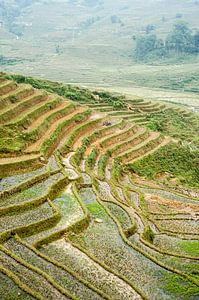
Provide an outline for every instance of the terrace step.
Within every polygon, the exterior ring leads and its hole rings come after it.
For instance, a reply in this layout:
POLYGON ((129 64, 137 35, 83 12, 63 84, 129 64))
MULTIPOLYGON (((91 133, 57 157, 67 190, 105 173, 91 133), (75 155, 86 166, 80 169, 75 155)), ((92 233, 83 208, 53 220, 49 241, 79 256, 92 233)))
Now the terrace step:
POLYGON ((58 197, 54 199, 53 203, 59 212, 60 210, 61 217, 59 221, 55 226, 51 228, 47 228, 47 229, 43 231, 26 238, 26 241, 31 244, 37 247, 42 245, 43 244, 48 243, 52 240, 57 239, 63 236, 71 226, 73 226, 77 223, 84 217, 84 213, 77 198, 74 195, 72 191, 71 186, 71 182, 65 189, 65 191, 58 197), (69 202, 70 199, 70 204, 69 202))
POLYGON ((159 149, 165 146, 171 142, 171 138, 167 137, 168 138, 163 139, 159 145, 158 145, 153 149, 147 152, 134 160, 130 161, 130 163, 134 163, 133 162, 141 159, 144 158, 144 157, 154 153, 155 152, 159 149))
MULTIPOLYGON (((162 142, 162 138, 160 133, 156 132, 152 132, 147 139, 140 143, 136 146, 132 148, 117 156, 121 161, 121 162, 125 162, 133 160, 134 158, 138 158, 140 156, 140 152, 144 151, 145 154, 145 147, 147 147, 151 144, 149 143, 155 143, 160 141, 161 142, 162 142)), ((150 147, 149 151, 152 150, 150 147)))
POLYGON ((5 75, 0 72, 0 84, 4 84, 2 83, 5 82, 7 79, 4 77, 3 76, 5 75))
POLYGON ((114 111, 112 106, 108 107, 102 107, 94 110, 104 113, 106 112, 110 112, 114 111))
POLYGON ((64 121, 66 121, 72 119, 72 117, 81 113, 85 110, 79 107, 74 112, 70 113, 67 115, 57 120, 53 123, 51 125, 41 137, 34 143, 27 147, 25 151, 26 153, 30 153, 36 151, 40 151, 41 147, 45 140, 46 141, 51 136, 56 129, 57 127, 58 129, 59 124, 64 123, 64 121))
POLYGON ((129 114, 122 116, 123 119, 128 121, 129 120, 133 120, 131 121, 136 120, 134 121, 138 120, 143 119, 146 114, 142 113, 136 114, 130 113, 132 114, 129 114))
POLYGON ((18 173, 23 170, 28 169, 37 168, 35 167, 40 167, 42 164, 41 159, 40 161, 41 155, 36 153, 37 154, 25 154, 20 156, 14 157, 10 157, 0 158, 0 177, 6 177, 11 175, 9 174, 14 174, 18 173))
POLYGON ((111 153, 113 157, 114 157, 130 148, 130 147, 134 147, 147 138, 148 138, 149 134, 149 131, 145 128, 139 128, 135 135, 132 137, 131 137, 123 142, 121 143, 120 141, 119 143, 114 145, 114 147, 110 148, 111 153))
POLYGON ((71 268, 81 276, 90 282, 99 289, 108 295, 109 295, 110 299, 124 300, 140 300, 141 298, 137 295, 135 293, 131 286, 124 281, 113 273, 110 269, 106 268, 106 269, 96 260, 94 260, 87 254, 75 247, 64 239, 62 239, 51 244, 41 251, 48 255, 62 264, 71 268))
MULTIPOLYGON (((73 108, 75 108, 72 104, 65 101, 66 102, 62 102, 61 99, 55 99, 52 101, 47 103, 48 105, 47 109, 45 104, 37 108, 31 113, 27 117, 32 119, 32 121, 29 126, 28 124, 27 131, 28 132, 29 132, 33 130, 35 128, 39 127, 44 121, 48 119, 48 117, 54 114, 58 114, 62 112, 64 108, 71 107, 71 111, 73 111, 73 108), (34 114, 36 116, 33 118, 30 117, 34 114), (42 110, 42 107, 45 107, 45 111, 42 110), (38 111, 38 113, 37 114, 34 112, 38 111), (55 105, 52 104, 55 103, 55 105)), ((69 111, 70 113, 70 110, 69 111)))
POLYGON ((15 211, 19 212, 20 210, 24 211, 26 209, 30 209, 36 207, 40 205, 49 199, 52 199, 52 195, 54 195, 58 187, 59 188, 63 184, 66 178, 65 177, 62 173, 58 172, 54 174, 53 174, 46 172, 46 177, 42 176, 41 177, 43 180, 39 182, 34 183, 33 179, 29 180, 33 182, 32 186, 28 187, 25 189, 21 191, 5 196, 1 198, 0 207, 0 216, 6 213, 15 212, 15 211))
POLYGON ((92 114, 89 119, 82 123, 78 126, 74 128, 68 136, 66 140, 66 141, 61 142, 60 146, 59 144, 59 149, 61 153, 63 153, 65 148, 70 148, 72 147, 75 152, 80 145, 81 147, 82 142, 84 138, 88 137, 89 133, 90 133, 95 129, 99 128, 103 126, 103 123, 102 125, 104 119, 101 118, 101 116, 97 116, 95 119, 95 114, 92 114))
POLYGON ((35 267, 34 266, 18 256, 14 253, 6 248, 0 245, 0 257, 1 265, 9 270, 19 278, 21 282, 22 282, 32 290, 36 295, 36 299, 62 299, 60 300, 69 299, 74 299, 76 298, 71 296, 67 291, 63 291, 59 285, 54 282, 53 278, 39 268, 35 267))
POLYGON ((0 84, 0 96, 3 96, 17 89, 17 84, 15 82, 8 80, 0 84))
POLYGON ((9 270, 0 266, 0 283, 1 281, 0 290, 0 294, 2 299, 16 299, 19 297, 24 300, 29 300, 40 299, 42 298, 33 297, 33 291, 29 290, 28 286, 22 283, 16 275, 9 270))
POLYGON ((100 146, 103 148, 107 148, 109 146, 122 141, 124 140, 132 134, 133 135, 134 135, 138 128, 136 124, 130 125, 130 124, 125 127, 125 128, 120 130, 116 133, 111 136, 106 138, 100 142, 100 146))
POLYGON ((91 108, 95 108, 108 107, 108 108, 112 106, 109 105, 105 102, 100 102, 102 103, 93 104, 89 104, 90 109, 91 108))
POLYGON ((160 135, 153 138, 146 140, 141 144, 129 151, 118 157, 119 159, 120 157, 123 162, 130 164, 147 156, 155 152, 162 147, 163 147, 168 144, 171 140, 171 139, 166 137, 166 138, 160 135), (126 154, 128 156, 129 153, 129 158, 125 159, 126 154), (144 149, 148 147, 150 148, 145 150, 144 149), (149 144, 152 143, 151 145, 149 144))
POLYGON ((109 113, 108 114, 108 115, 113 116, 121 116, 123 119, 125 116, 129 116, 134 115, 134 116, 139 115, 140 117, 140 113, 138 113, 138 114, 130 110, 124 110, 126 111, 122 110, 124 111, 117 111, 109 113))
POLYGON ((149 101, 147 101, 143 99, 129 99, 127 100, 126 101, 126 102, 131 104, 131 103, 136 105, 137 104, 138 104, 141 103, 139 104, 144 103, 152 103, 149 101))
MULTIPOLYGON (((33 209, 25 210, 27 211, 17 213, 17 211, 13 213, 7 214, 0 217, 1 222, 0 225, 0 238, 6 233, 23 231, 24 235, 25 234, 27 230, 28 235, 34 233, 34 227, 37 228, 37 223, 39 226, 40 222, 46 222, 45 226, 47 226, 48 221, 49 219, 49 225, 54 219, 55 215, 54 208, 47 202, 46 202, 33 209), (31 228, 30 232, 28 232, 28 227, 32 227, 31 228)), ((58 219, 56 217, 56 223, 58 219)))
POLYGON ((98 148, 99 148, 100 142, 109 137, 110 137, 118 131, 119 133, 120 131, 120 127, 123 126, 123 121, 117 121, 116 123, 110 126, 102 128, 102 129, 95 131, 89 136, 88 137, 89 140, 91 137, 91 144, 86 147, 85 152, 85 156, 89 155, 92 150, 93 147, 98 148), (92 137, 94 138, 92 140, 91 136, 92 137))
POLYGON ((41 105, 42 102, 49 101, 48 96, 41 93, 41 91, 36 91, 35 93, 30 95, 30 96, 24 98, 23 101, 18 102, 20 103, 15 103, 14 105, 10 105, 8 109, 2 112, 0 116, 0 123, 4 124, 5 123, 9 124, 10 123, 15 123, 19 118, 20 120, 20 116, 26 113, 30 110, 32 110, 32 106, 33 107, 41 105), (13 115, 13 111, 15 112, 13 115))
POLYGON ((4 245, 4 247, 32 266, 40 270, 52 278, 55 283, 64 290, 68 292, 73 295, 79 299, 86 300, 84 299, 92 300, 94 299, 99 300, 103 298, 90 287, 92 287, 88 282, 82 281, 80 277, 70 270, 70 269, 63 266, 57 262, 53 260, 52 261, 47 257, 37 250, 25 243, 19 238, 14 238, 8 240, 4 245))
POLYGON ((6 95, 1 97, 0 102, 0 108, 2 112, 5 110, 7 110, 7 107, 13 106, 14 107, 17 102, 21 101, 21 100, 30 96, 36 92, 30 85, 24 85, 26 84, 18 86, 16 90, 12 91, 6 95))
POLYGON ((141 109, 143 112, 152 113, 156 113, 163 110, 166 106, 167 105, 158 105, 156 106, 143 108, 141 109))

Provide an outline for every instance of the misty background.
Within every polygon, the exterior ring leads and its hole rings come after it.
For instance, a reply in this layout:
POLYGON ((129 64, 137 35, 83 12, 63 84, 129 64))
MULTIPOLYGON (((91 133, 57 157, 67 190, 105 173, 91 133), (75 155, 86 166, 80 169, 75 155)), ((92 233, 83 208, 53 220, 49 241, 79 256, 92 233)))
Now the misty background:
POLYGON ((199 0, 193 0, 138 0, 125 0, 121 1, 115 0, 84 0, 80 1, 74 0, 0 0, 0 68, 4 71, 13 72, 80 85, 98 87, 103 87, 125 92, 134 92, 136 87, 136 94, 147 94, 151 91, 165 90, 165 89, 192 94, 196 97, 199 91, 199 60, 198 56, 199 50, 199 0), (145 89, 138 89, 145 86, 145 89))

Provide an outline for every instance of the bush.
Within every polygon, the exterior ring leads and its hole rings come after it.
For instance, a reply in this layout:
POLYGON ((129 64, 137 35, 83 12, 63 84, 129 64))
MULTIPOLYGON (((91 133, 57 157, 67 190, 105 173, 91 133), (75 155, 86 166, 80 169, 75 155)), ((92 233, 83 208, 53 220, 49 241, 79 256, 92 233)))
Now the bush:
POLYGON ((171 177, 177 178, 180 183, 188 186, 195 187, 199 187, 199 171, 198 167, 199 163, 199 150, 193 151, 187 146, 172 143, 164 147, 163 147, 154 153, 134 163, 130 166, 130 170, 136 173, 141 176, 143 176, 149 179, 155 179, 158 175, 163 173, 170 174, 171 177))
POLYGON ((144 228, 143 237, 145 240, 151 243, 153 243, 153 242, 155 235, 149 226, 148 226, 144 228))

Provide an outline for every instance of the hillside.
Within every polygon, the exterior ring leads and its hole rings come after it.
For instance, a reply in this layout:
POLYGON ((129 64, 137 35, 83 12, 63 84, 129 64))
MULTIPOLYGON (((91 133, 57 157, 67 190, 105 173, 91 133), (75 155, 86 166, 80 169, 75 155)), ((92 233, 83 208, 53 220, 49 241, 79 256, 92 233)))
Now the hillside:
MULTIPOLYGON (((136 41, 134 37, 145 34, 147 26, 152 26, 152 32, 164 39, 177 21, 186 21, 193 32, 199 29, 198 19, 199 7, 197 0, 173 0, 169 1, 163 0, 149 0, 145 1, 129 0, 121 1, 117 0, 95 1, 68 1, 58 0, 13 1, 0 1, 0 7, 2 12, 0 29, 1 45, 1 70, 10 71, 32 76, 93 87, 107 87, 116 90, 130 91, 134 95, 137 91, 132 87, 145 87, 151 96, 156 89, 181 91, 179 98, 183 98, 183 92, 186 91, 196 95, 198 104, 198 56, 191 56, 181 59, 174 58, 168 61, 157 61, 147 64, 135 62, 134 53, 136 41)), ((139 92, 142 97, 143 88, 139 92)), ((185 102, 189 104, 189 99, 185 102)))
POLYGON ((145 100, 137 97, 129 99, 119 94, 90 90, 25 76, 0 73, 0 266, 0 299, 7 299, 127 299, 168 299, 197 300, 199 293, 199 272, 198 268, 199 252, 199 208, 198 204, 199 190, 198 156, 199 150, 198 130, 199 128, 198 115, 177 105, 145 100))

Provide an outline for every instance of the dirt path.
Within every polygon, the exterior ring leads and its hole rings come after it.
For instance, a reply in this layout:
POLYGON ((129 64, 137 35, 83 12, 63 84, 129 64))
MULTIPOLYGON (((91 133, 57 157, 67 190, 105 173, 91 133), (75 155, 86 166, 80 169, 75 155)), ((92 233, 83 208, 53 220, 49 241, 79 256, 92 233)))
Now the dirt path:
POLYGON ((37 141, 26 148, 25 152, 29 152, 38 151, 40 150, 40 148, 44 141, 48 139, 56 129, 57 127, 60 123, 70 119, 77 114, 82 112, 85 111, 82 107, 78 108, 73 112, 64 117, 57 120, 46 130, 45 134, 41 136, 41 138, 37 140, 37 141))

